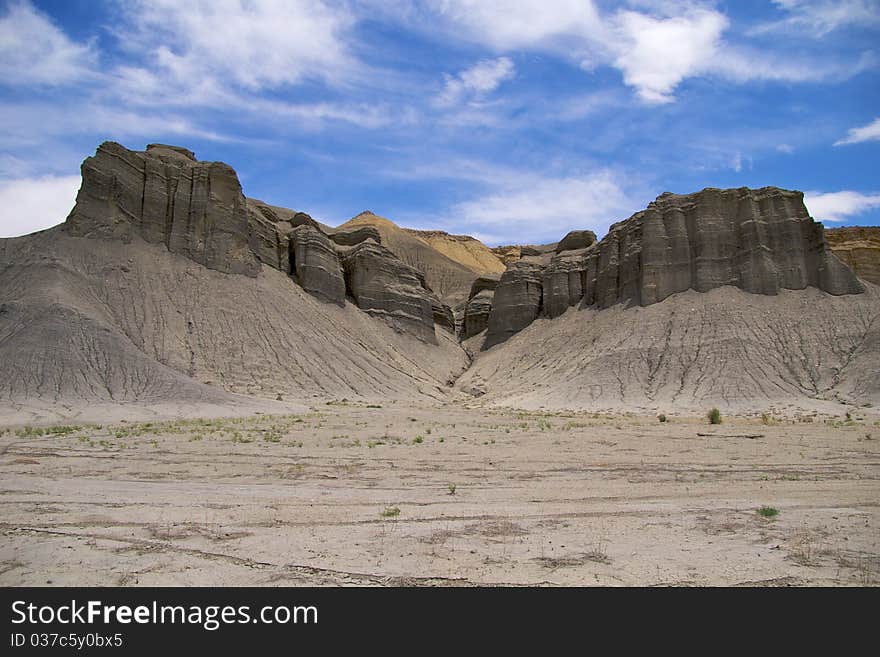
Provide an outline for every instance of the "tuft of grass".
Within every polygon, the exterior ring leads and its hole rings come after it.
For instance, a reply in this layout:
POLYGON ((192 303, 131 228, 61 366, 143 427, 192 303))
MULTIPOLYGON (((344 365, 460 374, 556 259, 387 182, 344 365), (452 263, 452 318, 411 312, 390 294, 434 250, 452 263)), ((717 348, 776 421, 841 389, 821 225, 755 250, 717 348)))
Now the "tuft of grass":
POLYGON ((451 495, 455 495, 457 487, 455 483, 449 483, 448 486, 448 494, 451 495))
POLYGON ((763 506, 756 510, 759 515, 764 518, 768 518, 768 519, 776 517, 780 513, 778 509, 768 506, 763 506))
POLYGON ((400 516, 400 511, 399 507, 386 507, 381 513, 380 515, 387 518, 400 516))
POLYGON ((710 424, 722 424, 722 419, 720 411, 716 408, 713 408, 706 414, 710 424))
POLYGON ((424 442, 424 437, 420 435, 418 435, 412 440, 413 444, 420 444, 424 442))
POLYGON ((664 414, 659 414, 658 417, 659 422, 662 423, 666 423, 668 420, 667 416, 664 414))

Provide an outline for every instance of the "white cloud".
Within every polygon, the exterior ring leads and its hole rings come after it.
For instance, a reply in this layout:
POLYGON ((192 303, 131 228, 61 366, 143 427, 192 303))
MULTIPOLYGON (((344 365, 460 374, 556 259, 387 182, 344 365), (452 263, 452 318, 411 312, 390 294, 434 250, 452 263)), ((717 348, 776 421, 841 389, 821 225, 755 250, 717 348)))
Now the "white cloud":
POLYGON ((578 42, 587 34, 592 34, 602 29, 598 12, 591 0, 436 0, 432 4, 443 18, 463 29, 470 38, 500 50, 511 50, 542 45, 555 48, 561 39, 578 42))
POLYGON ((73 41, 45 15, 37 10, 27 0, 20 0, 8 6, 6 12, 0 19, 0 84, 33 85, 61 85, 74 83, 89 75, 96 59, 96 54, 90 44, 79 44, 73 41))
POLYGON ((437 99, 438 103, 442 105, 453 105, 470 95, 480 96, 496 90, 502 82, 511 79, 515 76, 515 67, 512 61, 507 57, 484 60, 454 76, 445 75, 445 87, 437 99))
POLYGON ((869 210, 880 207, 880 194, 865 194, 854 191, 847 190, 836 192, 825 193, 817 192, 805 192, 805 203, 812 216, 821 221, 841 222, 852 216, 857 215, 869 210))
POLYGON ((435 15, 422 15, 421 22, 435 29, 439 25, 449 37, 474 41, 503 53, 521 49, 548 53, 569 59, 587 72, 604 65, 619 69, 626 85, 634 89, 639 98, 650 105, 673 102, 675 89, 687 78, 714 75, 739 83, 755 80, 770 80, 799 82, 850 77, 876 63, 869 52, 856 62, 812 58, 729 42, 723 38, 730 25, 728 17, 715 8, 715 3, 696 0, 629 1, 630 9, 603 12, 591 1, 554 0, 438 0, 431 5, 438 11, 435 15))
POLYGON ((760 26, 757 31, 773 31, 797 29, 801 35, 806 31, 817 37, 821 37, 839 28, 851 25, 870 25, 880 23, 880 2, 876 0, 772 0, 778 7, 789 14, 786 18, 760 26))
POLYGON ((880 117, 867 125, 850 129, 846 137, 834 143, 834 146, 853 144, 867 141, 880 140, 880 117))
POLYGON ((133 49, 144 49, 152 54, 152 65, 160 74, 181 87, 184 92, 207 83, 222 89, 230 83, 252 91, 276 88, 310 79, 318 79, 334 84, 346 81, 359 65, 347 47, 348 32, 354 23, 354 17, 343 7, 331 6, 320 0, 192 0, 186 3, 175 0, 140 0, 125 5, 133 31, 125 35, 133 49))
POLYGON ((639 96, 646 102, 657 104, 673 101, 672 92, 683 79, 704 72, 721 45, 721 35, 728 25, 727 18, 715 11, 697 10, 686 15, 664 18, 658 18, 631 11, 620 12, 615 19, 615 24, 621 38, 617 42, 617 54, 613 62, 622 72, 626 84, 635 88, 639 96))
POLYGON ((63 222, 73 207, 80 184, 80 175, 74 176, 48 176, 36 178, 23 178, 0 181, 0 238, 18 236, 45 229, 63 222))
POLYGON ((638 208, 639 204, 630 198, 612 171, 600 170, 586 175, 554 178, 528 174, 515 175, 495 186, 489 193, 453 206, 445 223, 463 231, 491 235, 494 242, 509 242, 550 241, 559 239, 571 229, 592 229, 600 236, 604 235, 611 223, 627 217, 638 208))
POLYGON ((794 147, 789 144, 785 143, 781 143, 776 146, 776 151, 787 154, 791 154, 795 151, 794 147))

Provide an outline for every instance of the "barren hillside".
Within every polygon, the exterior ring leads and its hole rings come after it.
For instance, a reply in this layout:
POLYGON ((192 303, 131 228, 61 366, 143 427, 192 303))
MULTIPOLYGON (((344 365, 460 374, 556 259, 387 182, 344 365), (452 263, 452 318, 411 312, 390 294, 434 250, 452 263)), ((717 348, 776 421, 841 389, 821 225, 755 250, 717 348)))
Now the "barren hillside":
MULTIPOLYGON (((751 294, 729 286, 703 293, 686 291, 647 307, 571 308, 557 319, 539 319, 502 344, 483 352, 456 386, 476 396, 475 403, 531 408, 669 412, 673 409, 703 412, 714 405, 733 410, 768 409, 775 406, 820 407, 827 401, 880 405, 880 289, 869 284, 865 294, 834 296, 812 288, 770 296, 751 294)), ((467 344, 477 350, 480 336, 467 344)))

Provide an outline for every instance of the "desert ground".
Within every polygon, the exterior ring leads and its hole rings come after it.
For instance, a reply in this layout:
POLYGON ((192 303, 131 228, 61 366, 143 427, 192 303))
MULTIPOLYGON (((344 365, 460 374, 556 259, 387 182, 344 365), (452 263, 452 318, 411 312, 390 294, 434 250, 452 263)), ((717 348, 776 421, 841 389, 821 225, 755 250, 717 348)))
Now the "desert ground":
POLYGON ((0 427, 0 502, 2 506, 1 585, 646 585, 876 585, 880 580, 880 420, 875 409, 849 409, 849 414, 783 413, 730 417, 713 426, 702 416, 670 415, 664 423, 654 416, 469 407, 463 404, 359 403, 343 400, 315 404, 296 414, 102 424, 0 427))

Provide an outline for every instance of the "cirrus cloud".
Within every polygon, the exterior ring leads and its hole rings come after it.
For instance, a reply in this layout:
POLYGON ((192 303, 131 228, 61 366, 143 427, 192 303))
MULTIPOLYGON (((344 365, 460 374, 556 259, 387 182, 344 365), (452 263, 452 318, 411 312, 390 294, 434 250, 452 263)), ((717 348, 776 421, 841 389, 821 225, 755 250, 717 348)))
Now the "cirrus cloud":
POLYGON ((880 140, 880 116, 867 125, 850 129, 846 137, 835 142, 833 146, 849 145, 869 141, 880 140))

